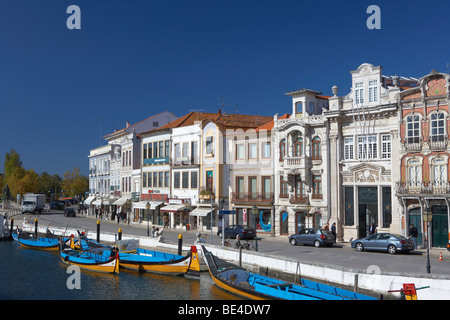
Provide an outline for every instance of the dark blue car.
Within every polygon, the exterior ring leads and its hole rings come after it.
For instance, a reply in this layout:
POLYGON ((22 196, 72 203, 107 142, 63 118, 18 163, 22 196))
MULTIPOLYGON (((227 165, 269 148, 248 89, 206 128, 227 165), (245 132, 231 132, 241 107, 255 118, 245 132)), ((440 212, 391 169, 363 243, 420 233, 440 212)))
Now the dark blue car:
MULTIPOLYGON (((256 235, 256 233, 255 229, 249 226, 245 225, 231 225, 227 227, 226 227, 224 231, 224 235, 226 239, 227 238, 236 239, 236 237, 239 233, 240 239, 245 240, 251 240, 255 239, 256 235)), ((219 230, 219 234, 221 237, 221 230, 219 230)))

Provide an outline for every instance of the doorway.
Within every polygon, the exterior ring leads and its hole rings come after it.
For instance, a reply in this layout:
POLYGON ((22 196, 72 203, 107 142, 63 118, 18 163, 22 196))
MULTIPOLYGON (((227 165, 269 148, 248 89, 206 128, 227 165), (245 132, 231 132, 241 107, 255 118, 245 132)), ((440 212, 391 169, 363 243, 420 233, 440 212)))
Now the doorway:
POLYGON ((366 237, 369 233, 369 228, 371 223, 378 225, 378 191, 377 187, 358 187, 358 204, 359 226, 358 230, 359 232, 358 236, 361 238, 366 237))
POLYGON ((414 208, 409 210, 409 220, 408 229, 411 224, 412 224, 417 228, 418 234, 417 243, 417 247, 422 246, 422 228, 421 209, 419 206, 418 208, 414 208))
POLYGON ((443 205, 436 205, 431 207, 432 215, 433 213, 432 226, 432 247, 436 247, 445 248, 448 242, 448 217, 447 206, 443 205))

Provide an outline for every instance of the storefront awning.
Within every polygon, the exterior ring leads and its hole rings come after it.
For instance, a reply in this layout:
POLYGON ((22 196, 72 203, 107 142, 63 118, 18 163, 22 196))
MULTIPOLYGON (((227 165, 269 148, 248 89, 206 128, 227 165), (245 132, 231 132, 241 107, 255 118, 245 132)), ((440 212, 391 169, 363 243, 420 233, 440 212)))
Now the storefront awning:
POLYGON ((191 214, 189 215, 194 216, 198 216, 202 217, 206 216, 211 212, 211 208, 203 207, 198 207, 189 213, 191 214))
POLYGON ((90 205, 92 201, 96 199, 96 197, 94 196, 89 196, 84 202, 85 205, 90 205))
POLYGON ((120 198, 113 203, 113 205, 122 205, 128 201, 129 200, 131 199, 127 198, 123 198, 125 197, 121 198, 120 198))
POLYGON ((108 199, 103 199, 103 204, 106 205, 113 205, 113 203, 118 199, 116 198, 106 198, 108 199))
POLYGON ((160 209, 161 212, 172 212, 185 211, 185 205, 183 204, 172 204, 174 205, 169 205, 165 206, 160 209))
POLYGON ((148 202, 150 205, 150 210, 154 210, 159 206, 163 204, 165 202, 151 201, 141 201, 133 203, 133 208, 136 209, 146 209, 146 206, 148 202))
POLYGON ((98 199, 94 201, 90 204, 100 206, 102 203, 101 199, 98 199))

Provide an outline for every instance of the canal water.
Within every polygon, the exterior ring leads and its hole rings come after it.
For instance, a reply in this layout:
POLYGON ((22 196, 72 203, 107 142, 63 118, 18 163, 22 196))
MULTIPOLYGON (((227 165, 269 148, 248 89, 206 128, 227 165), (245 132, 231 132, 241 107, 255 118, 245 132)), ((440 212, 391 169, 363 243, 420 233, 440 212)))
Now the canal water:
POLYGON ((73 272, 66 273, 68 266, 62 263, 58 252, 48 252, 22 248, 16 241, 0 242, 0 300, 217 300, 240 299, 236 296, 228 293, 215 286, 208 272, 202 272, 199 280, 176 276, 167 276, 143 273, 121 269, 119 275, 97 273, 81 270, 80 281, 80 289, 69 289, 67 283, 73 283, 73 272))

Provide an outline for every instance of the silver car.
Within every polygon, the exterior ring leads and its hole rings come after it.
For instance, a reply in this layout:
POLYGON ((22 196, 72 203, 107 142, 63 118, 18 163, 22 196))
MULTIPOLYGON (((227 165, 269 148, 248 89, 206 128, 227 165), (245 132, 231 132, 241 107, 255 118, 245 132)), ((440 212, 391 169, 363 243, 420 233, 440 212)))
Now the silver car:
POLYGON ((414 241, 405 237, 401 235, 386 233, 377 233, 364 238, 359 239, 352 241, 351 246, 358 251, 370 250, 377 251, 385 251, 394 254, 398 252, 403 252, 407 253, 414 250, 415 246, 414 241))

